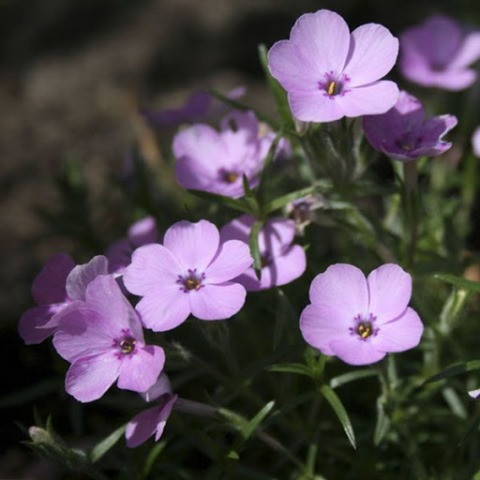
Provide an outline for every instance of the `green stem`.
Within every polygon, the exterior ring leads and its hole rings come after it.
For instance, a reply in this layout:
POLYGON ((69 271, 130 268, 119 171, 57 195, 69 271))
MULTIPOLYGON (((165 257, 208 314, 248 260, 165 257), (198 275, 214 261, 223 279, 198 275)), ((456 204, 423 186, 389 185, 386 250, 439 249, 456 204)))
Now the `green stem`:
POLYGON ((418 183, 417 160, 403 163, 404 175, 404 187, 405 219, 405 225, 404 230, 407 235, 408 231, 408 239, 406 251, 406 262, 407 268, 411 269, 414 265, 418 236, 418 183))

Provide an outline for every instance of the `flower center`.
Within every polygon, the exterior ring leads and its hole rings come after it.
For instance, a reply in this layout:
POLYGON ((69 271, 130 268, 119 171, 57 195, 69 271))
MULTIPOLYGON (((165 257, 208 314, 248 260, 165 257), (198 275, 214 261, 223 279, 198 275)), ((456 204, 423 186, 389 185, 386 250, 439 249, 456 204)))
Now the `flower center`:
POLYGON ((355 325, 349 328, 350 333, 354 335, 358 335, 363 342, 372 336, 376 336, 380 328, 375 327, 374 324, 376 322, 376 318, 372 313, 365 317, 359 314, 354 319, 355 325))
POLYGON ((239 172, 238 172, 234 170, 221 169, 219 173, 222 181, 229 184, 232 184, 236 182, 240 176, 239 172))
POLYGON ((118 350, 117 357, 120 358, 124 355, 131 355, 135 353, 136 349, 136 340, 129 329, 122 329, 120 336, 115 339, 113 345, 118 350))
POLYGON ((184 292, 188 292, 193 290, 197 291, 203 286, 202 282, 205 278, 204 273, 198 274, 195 269, 189 269, 187 275, 183 276, 179 275, 177 282, 181 287, 184 292))
POLYGON ((340 95, 342 96, 347 92, 346 85, 350 80, 350 79, 346 74, 338 75, 331 71, 324 74, 324 79, 319 81, 318 84, 319 89, 324 91, 326 96, 332 98, 335 96, 340 95))
POLYGON ((122 353, 125 354, 130 354, 134 351, 135 347, 136 341, 133 337, 127 337, 121 340, 119 345, 122 353))

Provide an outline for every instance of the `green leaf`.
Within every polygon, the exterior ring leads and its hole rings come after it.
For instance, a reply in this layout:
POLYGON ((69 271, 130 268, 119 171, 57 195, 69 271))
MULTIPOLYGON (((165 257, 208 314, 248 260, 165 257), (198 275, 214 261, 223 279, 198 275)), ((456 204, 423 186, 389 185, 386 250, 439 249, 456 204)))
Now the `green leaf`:
POLYGON ((257 198, 261 205, 263 205, 265 198, 265 194, 267 182, 269 178, 270 171, 270 167, 272 163, 276 153, 278 144, 283 134, 283 131, 280 131, 275 137, 264 160, 259 182, 258 189, 257 198))
POLYGON ((377 419, 374 434, 374 445, 377 446, 381 443, 388 431, 390 427, 391 423, 390 419, 386 413, 384 407, 384 402, 382 397, 379 397, 376 402, 377 412, 377 419))
POLYGON ((126 425, 122 425, 101 441, 90 451, 89 456, 90 460, 94 463, 104 456, 122 437, 125 431, 126 425))
POLYGON ((289 203, 317 191, 317 186, 310 186, 290 193, 279 197, 267 203, 264 208, 265 213, 270 213, 274 211, 283 207, 289 203))
POLYGON ((438 381, 472 371, 480 370, 480 360, 474 360, 468 362, 462 363, 452 366, 433 376, 427 379, 424 383, 425 384, 438 381))
POLYGON ((342 426, 352 447, 356 450, 356 444, 354 431, 350 420, 346 410, 343 405, 340 399, 337 395, 332 388, 327 385, 323 385, 320 389, 321 393, 330 405, 334 411, 342 426))
POLYGON ((269 415, 275 404, 275 401, 270 401, 241 429, 241 434, 244 440, 248 440, 251 436, 258 428, 265 418, 269 415))
POLYGON ((468 415, 464 405, 456 391, 450 387, 446 387, 442 389, 442 394, 445 400, 449 406, 452 413, 456 416, 462 419, 466 419, 468 415))
POLYGON ((459 447, 465 444, 470 438, 474 433, 478 432, 480 425, 480 413, 477 413, 460 441, 458 445, 459 447))
POLYGON ((296 322, 298 317, 289 301, 281 289, 277 289, 277 298, 276 317, 273 335, 273 351, 275 351, 279 344, 286 326, 290 323, 296 322))
POLYGON ((268 371, 280 373, 289 373, 307 376, 312 378, 312 374, 309 367, 304 364, 298 363, 284 363, 280 364, 274 364, 267 368, 268 371))
POLYGON ((142 474, 141 478, 144 479, 148 477, 158 457, 165 448, 167 443, 165 441, 161 441, 154 446, 150 451, 145 461, 144 468, 143 466, 142 474))
POLYGON ((330 387, 333 389, 337 388, 352 381, 374 376, 378 376, 378 371, 371 369, 358 369, 360 370, 355 370, 351 372, 346 373, 333 378, 330 381, 330 387))
POLYGON ((196 190, 187 190, 192 194, 202 199, 213 202, 232 209, 246 213, 253 214, 252 209, 247 202, 243 199, 236 199, 208 192, 196 190))
POLYGON ((277 80, 273 78, 269 71, 268 64, 267 48, 263 43, 258 46, 259 59, 270 89, 275 100, 278 111, 283 122, 288 129, 294 130, 295 126, 291 114, 286 93, 277 80))
POLYGON ((445 282, 453 285, 459 288, 462 288, 471 291, 480 293, 480 282, 476 282, 466 279, 462 277, 458 277, 450 274, 435 274, 434 277, 445 282))
POLYGON ((259 238, 259 233, 264 223, 260 220, 257 220, 252 227, 249 238, 249 245, 251 254, 254 261, 253 266, 258 279, 260 280, 261 270, 262 267, 261 262, 261 257, 259 247, 258 236, 259 238))

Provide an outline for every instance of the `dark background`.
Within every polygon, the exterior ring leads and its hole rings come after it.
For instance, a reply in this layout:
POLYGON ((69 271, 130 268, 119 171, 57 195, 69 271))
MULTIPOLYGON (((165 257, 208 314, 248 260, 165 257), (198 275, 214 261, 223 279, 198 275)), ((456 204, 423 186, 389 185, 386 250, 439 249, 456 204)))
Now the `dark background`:
MULTIPOLYGON (((138 108, 158 108, 178 105, 195 89, 210 87, 223 91, 244 84, 248 92, 244 101, 264 110, 272 109, 257 58, 257 44, 264 43, 269 47, 274 41, 288 37, 291 26, 300 14, 328 7, 344 16, 352 29, 364 23, 379 22, 396 34, 434 12, 448 13, 459 20, 480 25, 480 6, 471 0, 416 1, 354 0, 329 1, 287 0, 0 0, 0 253, 0 312, 3 396, 38 384, 52 369, 53 358, 47 345, 24 347, 16 332, 16 322, 23 311, 31 305, 29 290, 32 279, 48 256, 58 251, 79 252, 79 246, 70 239, 62 217, 54 214, 62 201, 56 183, 67 161, 83 166, 89 191, 88 204, 89 221, 97 236, 90 244, 92 253, 102 253, 93 247, 103 245, 123 234, 127 219, 114 210, 123 203, 112 178, 120 177, 124 168, 126 151, 138 138, 138 108)), ((41 478, 41 472, 34 473, 25 450, 15 445, 26 436, 12 421, 32 424, 32 405, 20 397, 16 406, 0 401, 0 478, 41 478)))

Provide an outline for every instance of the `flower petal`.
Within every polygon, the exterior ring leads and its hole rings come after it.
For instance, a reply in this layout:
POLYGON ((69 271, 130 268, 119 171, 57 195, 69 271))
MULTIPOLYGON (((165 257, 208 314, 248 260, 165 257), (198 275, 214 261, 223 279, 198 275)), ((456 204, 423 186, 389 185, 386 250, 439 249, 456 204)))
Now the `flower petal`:
POLYGON ((205 271, 205 283, 211 284, 226 282, 238 276, 246 271, 252 265, 253 260, 250 254, 249 246, 244 242, 237 240, 231 240, 222 244, 219 249, 216 256, 205 271))
POLYGON ((162 245, 156 244, 149 244, 141 247, 135 250, 132 256, 131 264, 126 268, 123 276, 123 280, 126 287, 130 292, 136 295, 145 295, 152 291, 156 291, 163 286, 175 286, 179 276, 182 272, 182 268, 170 251, 162 245))
POLYGON ((480 127, 477 127, 472 136, 472 145, 473 153, 478 157, 480 157, 480 127))
POLYGON ((150 291, 135 307, 140 314, 143 325, 157 332, 170 330, 177 327, 186 320, 190 313, 190 304, 188 294, 182 291, 178 285, 172 285, 167 288, 150 291))
POLYGON ((81 402, 89 402, 99 399, 108 390, 118 377, 121 363, 114 351, 103 354, 92 355, 78 359, 71 365, 66 375, 65 386, 66 391, 76 399, 81 402))
POLYGON ((38 328, 48 323, 55 313, 55 311, 48 305, 44 305, 31 308, 24 313, 21 317, 18 326, 18 331, 24 342, 28 345, 40 343, 53 334, 56 329, 55 327, 49 328, 38 328))
POLYGON ((58 353, 65 359, 72 362, 79 358, 94 354, 98 354, 109 351, 112 347, 115 336, 121 328, 105 319, 100 313, 81 302, 77 302, 68 307, 59 314, 58 326, 53 339, 53 344, 58 353))
POLYGON ((133 249, 129 241, 125 238, 116 241, 109 246, 106 251, 105 254, 108 260, 108 266, 109 270, 108 273, 115 274, 123 274, 125 268, 129 265, 131 261, 131 257, 133 249))
POLYGON ((183 157, 189 157, 197 159, 206 166, 210 165, 213 170, 223 165, 223 160, 227 153, 220 135, 215 129, 205 124, 196 124, 177 133, 173 140, 173 151, 177 160, 183 157))
POLYGON ((158 346, 149 346, 138 348, 131 354, 122 356, 121 368, 117 384, 118 388, 141 392, 145 392, 154 385, 157 380, 159 375, 163 369, 165 361, 165 355, 163 349, 158 346))
POLYGON ((108 261, 106 257, 102 255, 99 255, 92 258, 88 263, 76 266, 69 274, 66 280, 66 291, 70 300, 85 300, 86 289, 90 282, 100 275, 108 275, 108 261))
POLYGON ((348 91, 343 96, 339 95, 334 99, 347 117, 355 117, 365 115, 371 115, 385 113, 396 104, 399 96, 399 91, 397 86, 394 82, 388 81, 378 81, 367 86, 355 87, 348 91))
POLYGON ((159 417, 161 410, 161 406, 155 406, 145 410, 133 417, 127 425, 125 432, 127 447, 134 448, 143 443, 156 432, 159 417))
POLYGON ((360 339, 357 335, 353 336, 346 336, 343 338, 335 340, 330 343, 330 347, 334 354, 346 363, 353 365, 366 365, 378 362, 380 360, 385 357, 386 353, 383 351, 378 351, 372 341, 360 339))
POLYGON ((256 291, 268 289, 277 286, 285 285, 299 278, 304 272, 306 268, 306 257, 305 252, 301 246, 297 245, 293 245, 282 255, 277 256, 266 266, 261 269, 261 279, 258 280, 253 269, 250 269, 235 280, 240 283, 249 291, 256 291))
POLYGON ((157 230, 156 221, 153 216, 148 216, 141 219, 132 224, 128 231, 128 238, 131 243, 135 248, 148 244, 156 242, 158 238, 158 234, 157 230))
POLYGON ((229 318, 235 314, 243 307, 246 296, 245 288, 241 284, 228 282, 218 285, 208 284, 196 291, 189 292, 189 296, 192 315, 202 320, 220 320, 229 318))
POLYGON ((116 333, 123 328, 130 328, 132 319, 135 319, 139 324, 132 307, 122 292, 118 284, 115 280, 112 275, 100 275, 91 282, 87 287, 85 297, 86 304, 100 314, 102 318, 103 329, 107 330, 110 324, 111 331, 116 333))
POLYGON ((323 9, 313 13, 308 13, 299 17, 292 29, 290 37, 291 42, 298 47, 314 66, 316 71, 322 74, 332 71, 339 74, 343 70, 349 50, 350 44, 350 34, 348 26, 343 18, 338 14, 332 11, 323 9))
POLYGON ((268 64, 270 72, 287 91, 298 90, 306 90, 310 91, 317 90, 319 80, 323 79, 324 71, 319 71, 315 65, 315 60, 304 54, 302 48, 297 46, 292 42, 288 40, 283 40, 275 43, 270 49, 268 53, 268 64))
POLYGON ((369 312, 376 316, 378 325, 381 325, 396 318, 404 312, 410 301, 412 290, 412 280, 410 275, 399 266, 394 264, 385 264, 371 272, 368 276, 367 280, 369 291, 369 312))
POLYGON ((424 327, 416 311, 409 307, 402 315, 390 322, 379 326, 378 334, 373 340, 376 349, 386 352, 401 352, 416 347, 420 342, 424 327))
POLYGON ((350 76, 350 81, 348 85, 353 87, 365 85, 376 81, 384 77, 395 65, 399 49, 399 40, 391 34, 389 30, 381 25, 371 23, 360 26, 353 31, 351 35, 350 54, 343 72, 350 76))
POLYGON ((51 256, 44 265, 40 273, 36 276, 32 285, 32 294, 36 304, 43 305, 63 302, 67 299, 65 287, 66 279, 71 270, 75 267, 75 263, 69 255, 60 253, 51 256))
POLYGON ((337 100, 340 95, 334 97, 326 95, 325 92, 317 88, 314 90, 293 90, 288 93, 288 101, 293 115, 299 120, 307 122, 331 122, 339 119, 345 116, 343 109, 337 100))
POLYGON ((310 303, 302 312, 300 318, 300 329, 303 337, 307 343, 316 348, 326 355, 334 355, 329 345, 331 341, 341 338, 349 334, 348 330, 350 322, 345 321, 342 317, 338 317, 337 312, 326 309, 310 303))
POLYGON ((206 220, 200 220, 199 222, 193 223, 186 221, 180 221, 171 226, 166 232, 164 238, 164 245, 174 256, 183 267, 185 271, 196 268, 199 272, 203 272, 216 254, 219 246, 219 233, 217 227, 212 223, 206 220))
POLYGON ((140 394, 147 402, 151 402, 157 399, 166 393, 171 394, 172 390, 171 385, 169 379, 165 373, 161 373, 156 382, 156 383, 145 392, 140 394))
POLYGON ((461 46, 458 50, 455 56, 451 61, 449 65, 450 68, 457 68, 459 69, 467 67, 474 63, 480 59, 480 32, 472 32, 465 37, 461 46))
POLYGON ((368 314, 368 288, 366 279, 362 271, 353 265, 345 264, 334 264, 327 268, 325 272, 316 276, 312 282, 309 293, 310 301, 318 308, 320 308, 325 316, 332 312, 331 322, 339 322, 350 325, 354 318, 359 314, 368 314))

